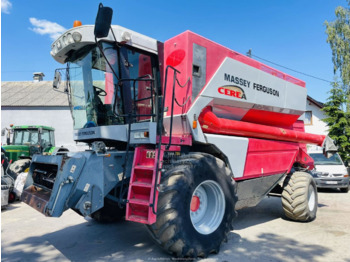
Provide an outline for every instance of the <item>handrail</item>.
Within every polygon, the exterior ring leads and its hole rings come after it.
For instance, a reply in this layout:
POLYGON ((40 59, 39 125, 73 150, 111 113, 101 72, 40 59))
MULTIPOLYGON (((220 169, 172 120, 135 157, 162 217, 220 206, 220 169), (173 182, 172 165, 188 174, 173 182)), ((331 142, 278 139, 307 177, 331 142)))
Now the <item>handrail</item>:
MULTIPOLYGON (((172 103, 171 119, 170 130, 169 144, 166 147, 166 149, 169 149, 171 144, 172 129, 173 115, 173 106, 175 97, 174 94, 175 89, 176 73, 177 73, 181 74, 182 73, 175 68, 169 65, 166 67, 163 97, 162 105, 160 114, 157 125, 163 125, 164 114, 165 106, 165 102, 167 90, 167 85, 168 69, 170 68, 174 70, 173 90, 172 103)), ((156 167, 155 171, 156 171, 155 183, 157 184, 158 182, 159 165, 162 142, 162 128, 156 128, 159 132, 159 137, 158 144, 156 149, 158 150, 157 158, 155 163, 156 167)), ((155 210, 155 203, 157 186, 155 184, 153 191, 153 200, 151 205, 152 209, 152 211, 156 216, 157 212, 155 210)))

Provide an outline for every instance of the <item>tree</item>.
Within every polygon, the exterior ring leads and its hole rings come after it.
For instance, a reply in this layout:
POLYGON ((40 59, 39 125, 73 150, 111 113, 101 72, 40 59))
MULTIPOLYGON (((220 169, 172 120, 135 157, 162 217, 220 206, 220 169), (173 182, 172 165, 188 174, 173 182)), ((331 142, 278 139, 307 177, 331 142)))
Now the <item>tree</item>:
POLYGON ((331 22, 325 21, 327 37, 327 43, 329 43, 332 51, 332 60, 334 67, 334 75, 340 74, 341 82, 336 81, 332 83, 332 88, 330 91, 330 96, 323 110, 328 117, 323 121, 327 123, 329 130, 329 136, 336 141, 339 148, 339 153, 344 161, 350 160, 349 152, 350 154, 350 0, 347 0, 348 7, 344 7, 340 6, 336 8, 335 13, 336 17, 335 21, 331 22), (346 109, 344 112, 344 106, 346 109))
POLYGON ((324 106, 323 110, 328 117, 322 120, 326 122, 329 128, 329 136, 336 141, 339 148, 339 153, 344 162, 350 160, 349 151, 350 153, 350 144, 349 140, 350 136, 350 113, 343 110, 343 108, 347 100, 347 96, 346 93, 339 82, 332 82, 332 88, 330 91, 330 96, 324 106))
MULTIPOLYGON (((348 7, 344 7, 340 6, 335 9, 336 20, 332 22, 325 21, 326 28, 326 32, 328 36, 327 41, 330 45, 332 52, 332 61, 334 65, 334 75, 339 71, 343 86, 347 90, 349 90, 350 84, 350 0, 347 0, 348 4, 348 7)), ((347 111, 349 111, 349 104, 347 107, 347 111)))

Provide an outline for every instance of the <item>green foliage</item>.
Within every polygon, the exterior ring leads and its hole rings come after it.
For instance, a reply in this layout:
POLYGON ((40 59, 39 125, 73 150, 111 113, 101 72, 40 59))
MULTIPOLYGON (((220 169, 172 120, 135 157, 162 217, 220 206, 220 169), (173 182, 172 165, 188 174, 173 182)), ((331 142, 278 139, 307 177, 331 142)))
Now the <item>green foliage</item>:
POLYGON ((334 82, 330 91, 330 96, 324 106, 323 110, 328 117, 322 120, 326 122, 329 129, 329 136, 336 141, 339 148, 339 153, 344 161, 350 160, 349 151, 350 153, 350 113, 343 110, 344 105, 347 100, 347 92, 342 88, 338 82, 334 82))
POLYGON ((335 9, 336 20, 332 22, 325 21, 326 28, 326 32, 328 36, 327 41, 330 45, 332 52, 332 59, 334 66, 334 73, 339 72, 343 83, 343 87, 348 90, 350 86, 350 0, 347 0, 348 4, 348 7, 342 7, 340 6, 335 9))

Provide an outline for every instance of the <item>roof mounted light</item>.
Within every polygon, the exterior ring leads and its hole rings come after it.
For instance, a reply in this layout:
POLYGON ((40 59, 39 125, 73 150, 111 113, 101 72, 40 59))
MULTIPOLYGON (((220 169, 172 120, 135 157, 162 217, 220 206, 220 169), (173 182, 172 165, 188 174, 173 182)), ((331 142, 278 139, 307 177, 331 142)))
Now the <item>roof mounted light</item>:
POLYGON ((73 24, 73 27, 77 27, 82 26, 82 22, 78 20, 75 20, 73 24))
POLYGON ((72 36, 74 40, 74 42, 80 42, 82 38, 82 35, 78 32, 74 32, 72 35, 72 36))
POLYGON ((124 31, 121 36, 122 38, 121 44, 122 42, 123 44, 131 40, 131 33, 127 31, 124 31))
POLYGON ((62 45, 60 41, 61 40, 57 41, 57 48, 59 51, 62 47, 62 45))
POLYGON ((67 40, 68 44, 71 44, 75 42, 73 38, 72 34, 68 33, 67 36, 67 40))

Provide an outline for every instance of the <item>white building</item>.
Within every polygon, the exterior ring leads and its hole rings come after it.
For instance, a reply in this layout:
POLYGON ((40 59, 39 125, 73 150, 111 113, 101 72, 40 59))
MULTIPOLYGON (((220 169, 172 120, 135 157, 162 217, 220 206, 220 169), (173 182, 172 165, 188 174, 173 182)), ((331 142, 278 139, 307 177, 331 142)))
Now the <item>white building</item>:
POLYGON ((307 98, 306 111, 304 117, 305 115, 304 125, 305 123, 305 132, 315 134, 327 135, 328 133, 328 128, 325 122, 321 121, 326 117, 325 113, 321 110, 324 106, 322 102, 317 101, 309 96, 307 98))
MULTIPOLYGON (((68 104, 67 95, 53 90, 52 85, 52 81, 26 81, 22 82, 1 82, 1 128, 8 127, 12 124, 15 125, 45 125, 55 128, 55 134, 56 146, 64 146, 72 150, 76 150, 76 144, 73 139, 73 122, 68 104)), ((4 145, 6 142, 6 138, 2 137, 1 141, 4 145)))

